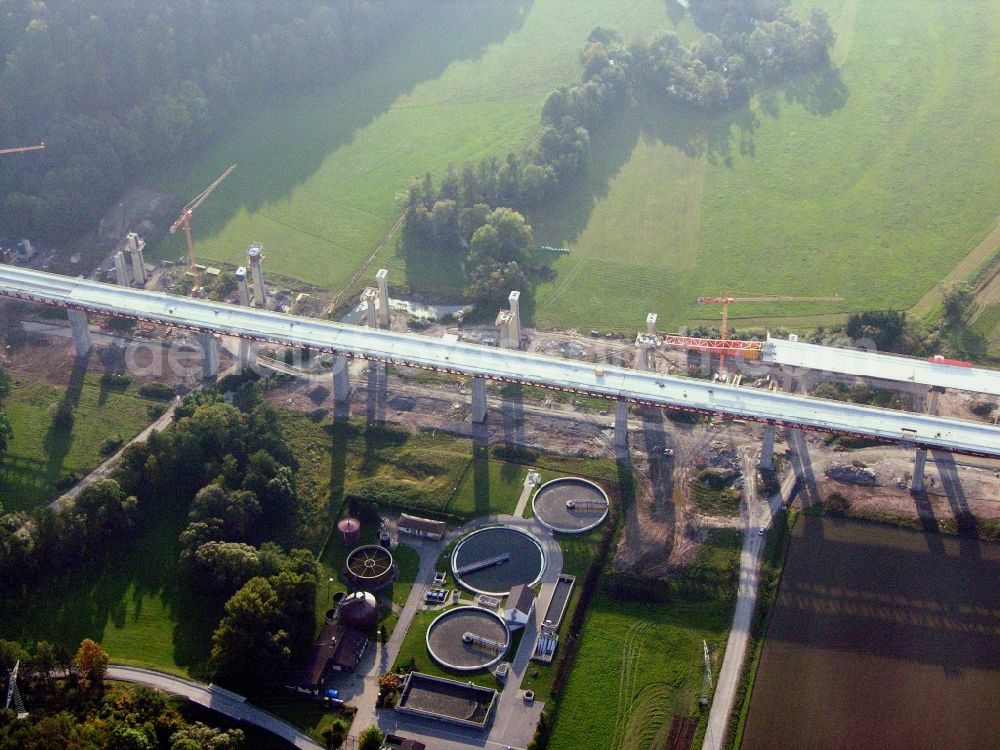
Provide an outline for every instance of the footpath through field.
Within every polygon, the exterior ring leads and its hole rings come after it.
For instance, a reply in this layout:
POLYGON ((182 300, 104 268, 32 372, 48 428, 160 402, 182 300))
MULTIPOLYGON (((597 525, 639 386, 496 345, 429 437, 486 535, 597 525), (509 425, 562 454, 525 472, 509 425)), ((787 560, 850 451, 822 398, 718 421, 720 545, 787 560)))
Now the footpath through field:
POLYGON ((304 750, 323 750, 322 746, 290 724, 266 711, 245 702, 245 698, 212 685, 206 685, 151 670, 125 666, 109 666, 107 674, 109 679, 145 685, 167 693, 184 696, 189 700, 233 719, 251 724, 271 732, 295 747, 304 750))

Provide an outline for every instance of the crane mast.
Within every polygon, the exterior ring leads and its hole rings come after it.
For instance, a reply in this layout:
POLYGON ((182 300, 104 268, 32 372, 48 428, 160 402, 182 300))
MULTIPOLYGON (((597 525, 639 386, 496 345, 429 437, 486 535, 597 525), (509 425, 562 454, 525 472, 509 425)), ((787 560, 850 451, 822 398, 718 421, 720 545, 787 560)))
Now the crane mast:
POLYGON ((194 279, 194 288, 197 289, 200 285, 200 277, 195 259, 190 221, 194 211, 200 206, 223 180, 236 168, 236 164, 232 164, 229 168, 183 208, 181 214, 169 228, 171 234, 175 233, 178 228, 183 228, 185 233, 187 243, 189 267, 194 279))
POLYGON ((20 153, 36 150, 40 150, 45 148, 45 143, 42 142, 37 145, 5 148, 0 149, 0 155, 20 153))
MULTIPOLYGON (((782 295, 758 295, 738 296, 726 295, 701 297, 696 301, 700 304, 722 304, 722 314, 720 330, 720 339, 724 341, 728 339, 728 321, 729 305, 736 302, 759 303, 844 301, 840 295, 826 296, 807 296, 803 297, 782 295)), ((725 354, 720 351, 720 373, 725 373, 725 354)))

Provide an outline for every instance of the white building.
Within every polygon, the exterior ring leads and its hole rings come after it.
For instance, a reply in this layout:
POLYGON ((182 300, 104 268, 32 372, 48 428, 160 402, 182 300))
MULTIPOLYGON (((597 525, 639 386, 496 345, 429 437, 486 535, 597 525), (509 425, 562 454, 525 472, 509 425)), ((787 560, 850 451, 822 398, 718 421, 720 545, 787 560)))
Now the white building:
POLYGON ((504 607, 504 618, 510 627, 522 627, 528 622, 535 603, 535 595, 532 588, 523 584, 518 584, 512 587, 504 607))

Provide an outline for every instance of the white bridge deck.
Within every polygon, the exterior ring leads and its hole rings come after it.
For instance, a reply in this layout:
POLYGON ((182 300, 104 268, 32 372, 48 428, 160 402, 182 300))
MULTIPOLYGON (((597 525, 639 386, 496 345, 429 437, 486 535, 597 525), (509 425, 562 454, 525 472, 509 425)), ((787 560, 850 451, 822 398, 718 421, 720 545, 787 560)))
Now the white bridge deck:
POLYGON ((958 366, 916 358, 852 349, 838 348, 776 338, 770 338, 764 345, 761 359, 766 362, 871 378, 961 390, 1000 396, 1000 371, 971 367, 958 366))
POLYGON ((544 387, 636 403, 731 415, 762 422, 861 435, 889 441, 984 456, 1000 456, 1000 428, 986 424, 883 409, 658 374, 417 335, 361 327, 111 285, 0 264, 0 296, 161 323, 172 326, 345 355, 377 361, 544 387))

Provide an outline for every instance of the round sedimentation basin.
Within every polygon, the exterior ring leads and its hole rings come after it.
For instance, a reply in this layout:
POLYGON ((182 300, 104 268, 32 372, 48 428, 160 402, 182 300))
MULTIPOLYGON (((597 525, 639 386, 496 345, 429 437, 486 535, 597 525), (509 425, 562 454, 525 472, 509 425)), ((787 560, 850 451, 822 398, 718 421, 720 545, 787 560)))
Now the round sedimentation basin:
POLYGON ((460 540, 453 551, 451 559, 452 572, 459 584, 472 592, 505 597, 513 586, 519 584, 534 585, 540 579, 545 566, 545 559, 540 541, 532 534, 510 526, 490 526, 470 533, 460 540))
POLYGON ((577 534, 586 532, 598 526, 607 518, 609 510, 609 500, 603 489, 598 485, 588 480, 576 477, 565 477, 552 480, 541 486, 535 494, 532 500, 533 513, 538 521, 551 530, 562 533, 577 534))
POLYGON ((503 659, 507 652, 510 642, 510 633, 502 618, 493 612, 472 606, 463 606, 448 610, 437 617, 428 628, 426 638, 427 650, 437 663, 444 667, 460 671, 474 671, 490 668, 503 659))

